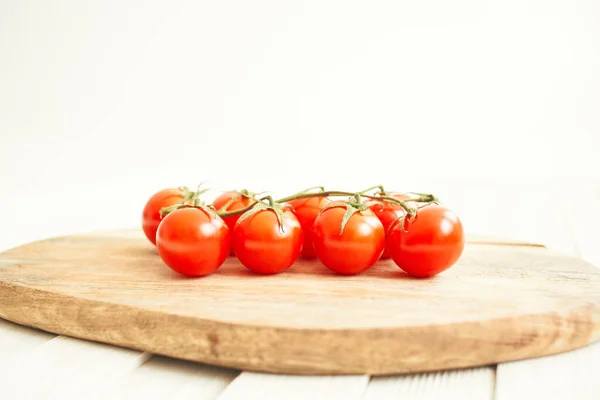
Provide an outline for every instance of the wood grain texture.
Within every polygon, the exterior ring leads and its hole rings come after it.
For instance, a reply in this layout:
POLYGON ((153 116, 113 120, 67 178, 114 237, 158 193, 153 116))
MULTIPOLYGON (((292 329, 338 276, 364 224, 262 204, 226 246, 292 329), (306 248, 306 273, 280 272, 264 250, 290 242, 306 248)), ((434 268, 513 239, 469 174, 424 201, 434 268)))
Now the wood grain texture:
POLYGON ((299 261, 286 273, 268 277, 252 275, 231 258, 216 274, 200 279, 182 278, 164 266, 153 249, 136 230, 117 233, 92 234, 59 238, 29 244, 0 254, 0 317, 53 332, 211 364, 261 371, 306 374, 385 374, 467 367, 528 358, 570 350, 600 339, 600 271, 585 262, 534 246, 505 246, 470 244, 457 265, 434 279, 420 280, 409 278, 390 262, 382 262, 362 275, 351 277, 334 276, 316 262, 299 261))

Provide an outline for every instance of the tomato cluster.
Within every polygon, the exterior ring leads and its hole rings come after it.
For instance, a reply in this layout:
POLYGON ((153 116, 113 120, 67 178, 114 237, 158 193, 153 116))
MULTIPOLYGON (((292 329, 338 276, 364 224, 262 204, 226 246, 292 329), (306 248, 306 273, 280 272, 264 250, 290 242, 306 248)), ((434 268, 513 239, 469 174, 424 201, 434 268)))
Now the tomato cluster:
POLYGON ((150 241, 156 245, 160 256, 167 266, 181 274, 194 277, 208 275, 217 270, 229 256, 235 256, 249 270, 262 274, 275 274, 287 270, 299 257, 316 258, 326 267, 341 275, 353 275, 366 271, 382 258, 390 258, 405 272, 416 277, 431 277, 449 268, 457 262, 464 248, 464 234, 461 222, 454 212, 438 204, 434 195, 387 193, 380 187, 380 191, 374 194, 333 191, 304 191, 277 201, 268 196, 257 198, 256 194, 245 191, 229 191, 216 198, 212 205, 206 206, 198 198, 204 191, 191 192, 187 188, 167 189, 158 192, 149 199, 143 211, 143 230, 150 241), (348 196, 348 201, 332 201, 332 197, 348 196))

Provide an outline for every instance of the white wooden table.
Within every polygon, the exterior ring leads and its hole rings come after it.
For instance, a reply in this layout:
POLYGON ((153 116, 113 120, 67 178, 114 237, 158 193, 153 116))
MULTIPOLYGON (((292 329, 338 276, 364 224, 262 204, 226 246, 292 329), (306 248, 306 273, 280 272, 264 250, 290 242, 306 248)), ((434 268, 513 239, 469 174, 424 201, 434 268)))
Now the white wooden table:
MULTIPOLYGON (((329 377, 313 377, 263 374, 227 369, 181 361, 131 350, 59 336, 23 327, 0 319, 0 398, 5 399, 76 399, 87 398, 232 400, 267 399, 341 399, 345 400, 406 399, 479 399, 513 400, 537 398, 544 399, 600 399, 600 343, 565 354, 472 369, 387 377, 351 376, 329 377)), ((495 187, 492 182, 483 182, 479 186, 462 189, 441 187, 436 192, 460 214, 469 231, 540 242, 552 249, 581 257, 596 265, 600 265, 599 235, 594 230, 600 223, 600 185, 585 185, 584 192, 579 186, 577 198, 588 206, 578 207, 578 201, 556 202, 559 190, 553 186, 516 184, 511 189, 495 187), (485 195, 485 202, 477 201, 474 192, 485 195)))

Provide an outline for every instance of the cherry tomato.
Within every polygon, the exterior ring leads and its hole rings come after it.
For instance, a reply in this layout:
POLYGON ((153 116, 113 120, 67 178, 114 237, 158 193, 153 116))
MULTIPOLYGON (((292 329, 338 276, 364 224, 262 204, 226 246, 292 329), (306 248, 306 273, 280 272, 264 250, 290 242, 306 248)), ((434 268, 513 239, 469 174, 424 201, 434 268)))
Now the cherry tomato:
MULTIPOLYGON (((213 202, 212 206, 218 211, 233 211, 240 210, 245 208, 254 202, 252 198, 236 191, 228 191, 217 197, 213 202)), ((235 225, 238 220, 241 216, 240 214, 224 218, 223 219, 229 228, 230 232, 233 233, 235 225)), ((230 254, 234 254, 233 248, 230 249, 230 254)))
POLYGON ((156 233, 161 220, 160 210, 164 207, 166 207, 181 203, 184 198, 184 190, 177 188, 168 188, 160 191, 154 194, 148 201, 143 209, 142 220, 142 228, 147 238, 154 244, 156 244, 156 233))
MULTIPOLYGON (((252 198, 236 191, 228 191, 217 197, 213 202, 213 207, 218 211, 233 211, 240 210, 245 208, 254 202, 252 198)), ((237 215, 229 217, 223 218, 232 233, 237 221, 241 215, 237 215)))
POLYGON ((409 274, 418 277, 431 277, 451 267, 460 257, 463 251, 465 242, 462 223, 454 212, 444 207, 437 205, 429 205, 418 210, 417 215, 413 218, 396 223, 391 229, 388 239, 388 244, 393 261, 403 270, 409 274))
POLYGON ((220 217, 210 210, 198 207, 190 208, 179 209, 165 216, 159 226, 157 233, 157 247, 159 254, 167 266, 181 274, 194 277, 207 275, 212 273, 222 265, 228 256, 230 241, 230 235, 228 227, 220 217))
POLYGON ((273 274, 281 272, 289 268, 298 258, 301 252, 303 240, 303 234, 301 226, 298 220, 291 210, 283 209, 282 230, 280 228, 276 213, 271 209, 264 209, 237 221, 232 237, 232 246, 235 253, 242 264, 252 271, 263 274, 273 274))
POLYGON ((313 229, 313 240, 315 253, 321 262, 328 268, 337 273, 348 275, 357 274, 366 270, 376 263, 381 256, 385 246, 385 232, 382 224, 371 210, 358 211, 350 217, 341 235, 340 230, 343 217, 346 210, 345 206, 336 206, 324 210, 316 218, 313 229))
MULTIPOLYGON (((405 210, 402 206, 381 200, 372 199, 367 204, 373 213, 378 217, 382 224, 387 237, 387 235, 390 227, 394 221, 406 214, 405 210)), ((405 200, 410 197, 401 193, 395 193, 388 196, 401 200, 405 200)), ((385 259, 391 257, 391 255, 387 243, 381 258, 385 259)), ((413 206, 413 204, 409 204, 409 206, 413 206)))
POLYGON ((304 242, 302 250, 302 255, 305 257, 315 257, 316 255, 313 245, 313 228, 314 222, 320 210, 332 201, 325 197, 310 197, 312 198, 299 199, 293 200, 287 203, 293 207, 294 213, 300 222, 304 235, 304 242))

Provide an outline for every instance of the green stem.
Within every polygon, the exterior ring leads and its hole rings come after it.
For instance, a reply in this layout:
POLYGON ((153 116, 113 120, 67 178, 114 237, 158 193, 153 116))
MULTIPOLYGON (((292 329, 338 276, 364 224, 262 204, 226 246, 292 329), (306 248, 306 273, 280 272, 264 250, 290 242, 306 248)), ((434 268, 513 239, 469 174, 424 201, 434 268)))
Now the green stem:
POLYGON ((379 189, 380 194, 381 193, 385 193, 383 185, 376 185, 378 186, 374 186, 359 192, 357 193, 363 195, 370 191, 374 190, 375 189, 379 189))
POLYGON ((301 192, 290 196, 285 197, 276 201, 280 203, 299 199, 315 197, 341 196, 353 196, 357 194, 353 192, 337 191, 322 191, 324 192, 309 193, 305 193, 301 192))
MULTIPOLYGON (((429 194, 420 194, 414 198, 403 200, 387 196, 378 196, 352 192, 340 191, 322 191, 324 192, 308 193, 301 192, 273 201, 276 203, 285 203, 293 200, 316 197, 344 196, 349 197, 361 196, 366 198, 382 200, 399 205, 404 208, 407 212, 411 212, 412 208, 407 203, 412 202, 429 203, 437 200, 436 196, 429 194)), ((273 202, 272 196, 266 196, 244 208, 239 210, 224 212, 218 212, 218 215, 224 218, 237 215, 242 214, 251 209, 259 202, 263 200, 269 200, 273 202)))
POLYGON ((273 196, 268 195, 259 200, 267 200, 269 208, 270 207, 274 207, 274 203, 275 203, 272 197, 273 196))
POLYGON ((324 187, 325 186, 315 186, 306 189, 298 193, 308 193, 313 190, 318 190, 319 192, 323 192, 325 190, 324 187))

